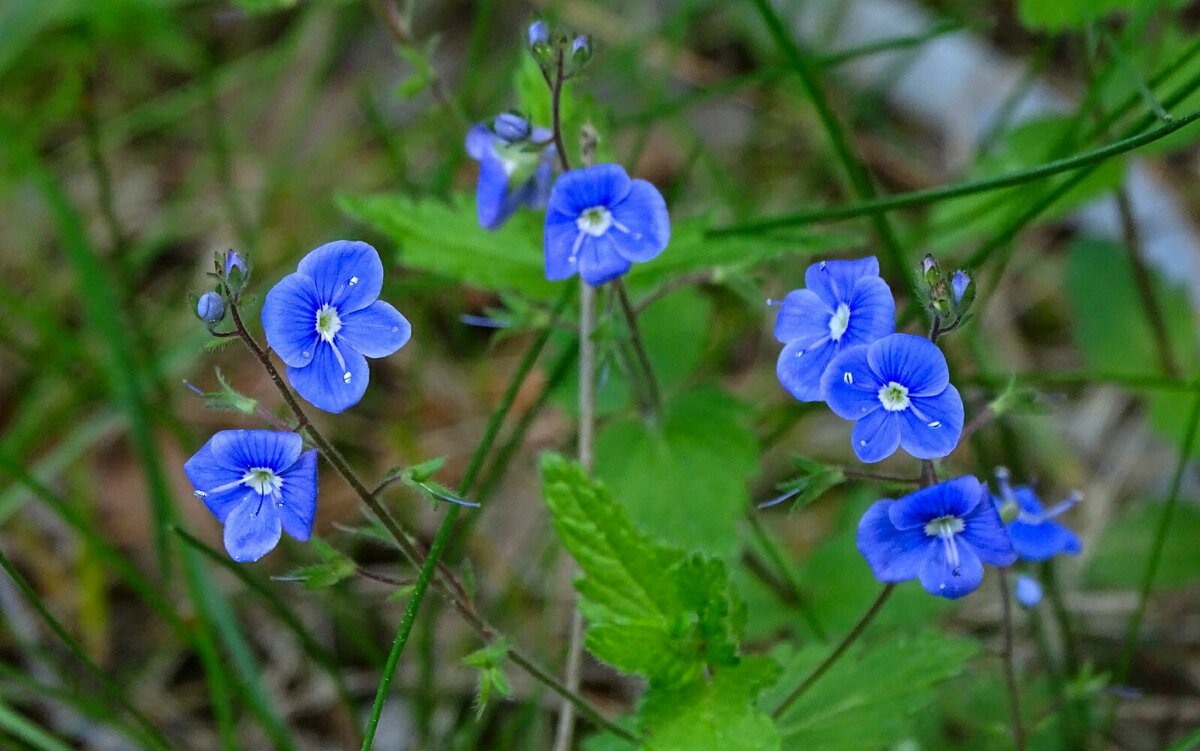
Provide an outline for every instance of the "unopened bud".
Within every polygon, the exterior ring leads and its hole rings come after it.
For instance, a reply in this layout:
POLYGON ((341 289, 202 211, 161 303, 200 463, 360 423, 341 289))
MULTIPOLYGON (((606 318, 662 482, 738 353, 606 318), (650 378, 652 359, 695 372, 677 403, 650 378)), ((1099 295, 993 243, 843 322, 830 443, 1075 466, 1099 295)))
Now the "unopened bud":
POLYGON ((226 311, 226 307, 225 302, 221 296, 214 292, 210 291, 201 296, 198 300, 196 306, 196 316, 210 326, 218 323, 224 318, 226 311))
POLYGON ((539 45, 544 45, 549 43, 549 27, 543 20, 537 20, 530 24, 527 33, 528 43, 531 48, 535 48, 539 45))
POLYGON ((492 131, 497 136, 509 144, 517 143, 528 139, 532 131, 530 124, 526 119, 514 113, 503 113, 494 118, 492 125, 492 131))
POLYGON ((937 262, 931 254, 927 254, 922 261, 922 270, 924 278, 927 284, 931 286, 935 285, 940 280, 940 271, 937 262))
POLYGON ((571 48, 571 56, 575 64, 580 65, 588 61, 591 55, 591 47, 590 38, 585 35, 579 35, 574 38, 571 48))
POLYGON ((244 277, 247 274, 248 268, 245 262, 240 255, 235 250, 230 249, 225 256, 224 271, 226 277, 230 277, 236 268, 244 277))

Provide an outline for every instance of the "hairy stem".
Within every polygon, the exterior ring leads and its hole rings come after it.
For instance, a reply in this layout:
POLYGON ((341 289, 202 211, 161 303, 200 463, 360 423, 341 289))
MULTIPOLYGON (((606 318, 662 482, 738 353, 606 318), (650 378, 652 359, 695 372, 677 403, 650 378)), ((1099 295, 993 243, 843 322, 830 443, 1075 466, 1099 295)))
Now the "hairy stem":
POLYGON ((1003 637, 1002 656, 1003 670, 1009 704, 1011 729, 1013 739, 1014 751, 1025 751, 1025 731, 1021 716, 1019 688, 1017 682, 1015 672, 1013 644, 1013 629, 1010 594, 1006 569, 998 566, 998 572, 1002 611, 1002 629, 1003 637))

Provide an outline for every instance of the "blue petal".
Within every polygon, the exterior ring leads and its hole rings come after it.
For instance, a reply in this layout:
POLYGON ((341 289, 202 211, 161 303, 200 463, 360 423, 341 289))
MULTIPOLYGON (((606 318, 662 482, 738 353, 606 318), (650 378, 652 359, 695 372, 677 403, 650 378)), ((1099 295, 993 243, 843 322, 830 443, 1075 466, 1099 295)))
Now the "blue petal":
POLYGON ((349 383, 345 379, 345 371, 339 364, 330 345, 322 343, 310 365, 304 368, 287 368, 288 378, 294 389, 306 400, 322 410, 333 413, 339 413, 359 402, 365 392, 369 379, 368 367, 364 356, 349 347, 340 348, 351 377, 349 383))
POLYGON ((611 238, 611 232, 599 237, 585 236, 580 251, 579 262, 579 272, 582 279, 590 285, 595 287, 618 277, 627 272, 633 263, 618 253, 611 238))
POLYGON ((910 398, 916 396, 932 396, 942 393, 949 383, 949 373, 945 358, 938 346, 924 337, 907 334, 893 334, 880 339, 869 347, 868 358, 872 368, 882 382, 886 383, 894 381, 908 388, 910 398))
POLYGON ((509 175, 500 159, 489 155, 481 161, 476 196, 478 221, 483 228, 493 230, 501 226, 517 208, 520 199, 509 192, 509 175))
POLYGON ((469 129, 465 141, 465 148, 470 157, 477 161, 482 161, 485 157, 494 153, 493 146, 496 137, 485 124, 476 124, 469 129))
POLYGON ((860 460, 866 463, 878 462, 892 455, 900 445, 900 433, 899 420, 896 414, 882 409, 878 409, 869 413, 855 423, 851 436, 853 449, 860 460))
POLYGON ((777 363, 777 375, 784 388, 795 398, 801 401, 823 401, 821 378, 836 353, 836 346, 829 340, 807 349, 803 340, 797 340, 788 345, 781 351, 777 363))
POLYGON ((527 200, 529 207, 536 210, 544 209, 548 203, 553 182, 553 158, 554 150, 552 146, 547 151, 536 168, 531 181, 532 187, 527 200))
POLYGON ((886 282, 881 278, 874 276, 863 276, 856 281, 851 298, 848 304, 850 315, 847 328, 839 342, 844 347, 871 343, 894 332, 895 326, 895 301, 886 282))
POLYGON ((1020 510, 1027 513, 1040 516, 1044 511, 1044 506, 1038 498, 1036 494, 1030 486, 1020 486, 1013 489, 1013 494, 1018 503, 1020 510))
POLYGON ((859 346, 847 349, 835 356, 826 369, 821 380, 822 394, 835 414, 845 419, 858 420, 883 407, 877 394, 882 385, 870 367, 868 360, 868 347, 859 346))
POLYGON ((217 433, 210 442, 214 456, 228 466, 239 468, 242 473, 253 468, 265 468, 277 473, 282 472, 295 463, 303 449, 303 441, 299 434, 293 432, 264 430, 225 430, 217 433))
POLYGON ((382 289, 383 277, 383 266, 378 252, 365 242, 343 240, 325 244, 308 253, 299 263, 298 271, 311 277, 315 283, 319 299, 324 303, 334 305, 341 316, 366 307, 377 299, 382 289))
POLYGON ((775 322, 774 333, 778 341, 786 344, 801 340, 804 344, 808 344, 830 336, 830 320, 836 311, 810 290, 802 289, 789 292, 784 299, 775 322))
POLYGON ((934 540, 925 534, 922 529, 901 530, 896 528, 889 519, 888 507, 894 502, 886 499, 877 502, 870 507, 859 523, 857 534, 857 545, 860 552, 868 562, 876 578, 885 583, 894 583, 916 578, 925 559, 929 557, 934 540))
POLYGON ((612 238, 619 253, 630 261, 639 262, 649 261, 661 253, 669 243, 670 233, 670 223, 664 198, 657 188, 646 180, 632 180, 629 191, 621 200, 609 207, 615 224, 607 233, 612 238))
POLYGON ((310 538, 315 516, 317 492, 317 453, 315 449, 304 452, 292 467, 281 475, 283 482, 280 489, 283 504, 279 511, 283 530, 296 540, 304 541, 310 538))
POLYGON ((556 211, 551 204, 547 211, 544 231, 545 271, 548 280, 557 281, 569 278, 578 272, 578 257, 574 253, 576 241, 580 234, 575 217, 556 211))
POLYGON ((219 521, 223 522, 234 504, 239 501, 248 490, 245 486, 239 485, 219 493, 212 493, 213 489, 239 482, 242 478, 245 470, 220 459, 212 451, 213 437, 184 464, 184 471, 195 490, 207 493, 202 497, 205 504, 219 521))
POLYGON ((317 315, 322 306, 313 280, 305 274, 294 273, 285 277, 267 292, 261 315, 264 330, 268 344, 286 364, 295 367, 303 367, 311 362, 319 336, 316 329, 317 315))
POLYGON ((981 503, 985 495, 985 488, 975 477, 967 475, 916 491, 898 500, 890 507, 889 514, 892 523, 899 529, 923 528, 930 521, 943 517, 964 518, 980 505, 990 505, 981 503))
POLYGON ((407 319, 390 304, 383 301, 377 301, 368 307, 350 314, 342 319, 342 326, 335 338, 339 343, 344 341, 361 354, 373 358, 385 357, 395 352, 411 338, 411 326, 407 319))
POLYGON ((570 171, 560 176, 553 187, 548 207, 549 209, 569 216, 573 222, 585 210, 596 207, 604 207, 609 208, 623 200, 630 190, 632 182, 622 166, 615 164, 603 164, 588 168, 570 171))
POLYGON ((225 521, 224 534, 224 544, 231 558, 239 562, 251 562, 259 560, 276 546, 281 536, 281 521, 278 508, 271 497, 252 492, 244 501, 233 508, 225 521))
POLYGON ((956 541, 959 558, 959 566, 953 568, 947 559, 945 545, 938 539, 932 549, 931 554, 922 566, 919 575, 922 586, 931 594, 949 599, 957 599, 974 591, 982 584, 983 572, 982 564, 971 546, 959 537, 956 541))
POLYGON ((945 390, 937 396, 912 398, 909 408, 902 411, 901 432, 901 445, 912 456, 922 459, 932 459, 944 457, 951 453, 957 445, 961 436, 964 418, 963 403, 955 386, 947 386, 945 390))
POLYGON ((858 279, 865 276, 879 277, 879 265, 876 257, 872 256, 867 258, 847 261, 839 260, 819 262, 810 266, 805 272, 806 287, 814 292, 834 308, 841 303, 850 304, 855 285, 858 279))
POLYGON ((970 543, 984 563, 996 566, 1009 566, 1017 560, 1017 554, 1009 533, 1000 517, 995 504, 990 502, 980 502, 964 519, 964 528, 959 537, 970 543))
POLYGON ((1008 530, 1014 548, 1021 559, 1031 561, 1045 561, 1061 553, 1074 555, 1080 552, 1082 547, 1078 537, 1071 530, 1056 522, 1048 521, 1036 525, 1017 521, 1009 525, 1008 530))

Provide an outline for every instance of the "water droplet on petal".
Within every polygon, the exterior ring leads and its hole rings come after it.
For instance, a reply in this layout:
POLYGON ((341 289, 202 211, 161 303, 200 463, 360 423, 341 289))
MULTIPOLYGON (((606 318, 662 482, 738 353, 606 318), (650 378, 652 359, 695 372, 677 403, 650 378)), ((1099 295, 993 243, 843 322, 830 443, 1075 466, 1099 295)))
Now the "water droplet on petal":
POLYGON ((844 383, 849 385, 853 384, 853 376, 851 372, 848 371, 844 373, 843 378, 844 383))
POLYGON ((345 383, 349 384, 352 379, 352 373, 348 371, 343 374, 343 379, 345 383))
POLYGON ((195 490, 193 494, 196 498, 202 499, 207 496, 207 492, 200 490, 195 490))
POLYGON ((357 284, 359 280, 357 276, 352 276, 349 281, 349 285, 352 286, 357 284))
POLYGON ((941 427, 942 423, 936 420, 928 423, 926 427, 933 428, 937 428, 941 427))
POLYGON ((307 358, 311 356, 311 353, 307 351, 302 352, 302 354, 303 357, 307 358))
POLYGON ((805 353, 805 351, 801 349, 796 352, 795 357, 798 358, 802 357, 805 353))
POLYGON ((825 272, 827 263, 826 261, 822 261, 819 265, 819 269, 825 272))
POLYGON ((400 329, 396 326, 392 326, 391 331, 394 333, 398 331, 400 329))
POLYGON ((866 446, 868 442, 865 440, 860 440, 859 443, 859 445, 864 447, 866 446))
POLYGON ((280 500, 275 502, 275 506, 278 508, 283 508, 284 504, 282 500, 280 500))

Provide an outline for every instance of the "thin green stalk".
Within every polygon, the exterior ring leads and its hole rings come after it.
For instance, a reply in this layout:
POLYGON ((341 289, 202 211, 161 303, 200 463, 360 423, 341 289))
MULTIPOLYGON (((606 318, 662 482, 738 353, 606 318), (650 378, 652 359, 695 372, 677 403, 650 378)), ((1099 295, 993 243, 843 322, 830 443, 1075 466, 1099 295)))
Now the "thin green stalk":
POLYGON ((896 584, 886 584, 867 610, 851 630, 834 649, 783 701, 771 714, 776 721, 826 673, 858 638, 877 615, 896 588, 896 584))
POLYGON ((662 418, 662 399, 660 389, 637 322, 637 313, 629 298, 626 288, 622 280, 618 278, 612 282, 629 334, 631 346, 634 352, 646 394, 647 403, 644 407, 656 423, 662 418))
POLYGON ((997 567, 1002 610, 1002 630, 1003 642, 1001 659, 1010 712, 1010 724, 1013 741, 1014 751, 1024 751, 1026 746, 1025 739, 1025 731, 1020 708, 1020 693, 1015 671, 1013 644, 1013 631, 1011 599, 1006 568, 997 567))
MULTIPOLYGON (((441 557, 462 507, 452 504, 436 533, 430 549, 422 565, 413 591, 410 596, 388 656, 364 734, 363 750, 368 751, 373 740, 389 687, 410 634, 433 572, 441 557)), ((498 405, 490 417, 484 433, 458 486, 457 493, 459 497, 467 497, 480 471, 521 388, 546 345, 557 321, 572 297, 571 291, 567 288, 560 298, 551 317, 552 322, 541 330, 518 364, 498 405)))
MULTIPOLYGON (((1125 682, 1128 678, 1152 587, 1162 560, 1166 540, 1178 501, 1184 473, 1192 457, 1195 441, 1200 423, 1200 393, 1198 393, 1191 411, 1185 435, 1180 446, 1180 455, 1173 474, 1167 500, 1161 511, 1146 566, 1138 592, 1137 602, 1127 628, 1121 656, 1113 676, 1113 683, 1120 685, 1125 682)), ((1116 700, 1113 701, 1106 721, 1104 737, 1110 736, 1116 717, 1116 700)))
POLYGON ((133 718, 143 731, 144 740, 154 748, 168 751, 172 750, 172 745, 150 719, 129 700, 111 677, 90 658, 64 625, 50 612, 37 593, 2 550, 0 548, 0 565, 19 588, 28 603, 34 608, 45 623, 111 699, 121 706, 133 718))
POLYGON ((1066 158, 1051 161, 1033 168, 995 177, 865 200, 847 205, 817 209, 713 229, 707 233, 712 237, 761 234, 781 229, 829 221, 842 220, 885 213, 899 209, 957 198, 1019 185, 1086 167, 1096 168, 1102 162, 1166 137, 1200 119, 1200 110, 1176 119, 1157 128, 1130 136, 1101 147, 1066 158))
MULTIPOLYGON (((869 201, 876 199, 877 195, 871 178, 865 167, 855 156, 846 133, 840 124, 825 94, 811 63, 792 39, 783 22, 768 0, 753 1, 776 43, 793 69, 799 76, 803 85, 810 97, 838 158, 860 200, 869 201)), ((910 293, 909 308, 919 307, 919 297, 915 279, 908 268, 908 264, 888 218, 882 213, 873 213, 871 223, 893 267, 893 272, 904 279, 910 293)))
POLYGON ((14 710, 7 702, 0 700, 0 727, 39 751, 70 751, 72 747, 60 739, 52 736, 28 718, 14 710))

